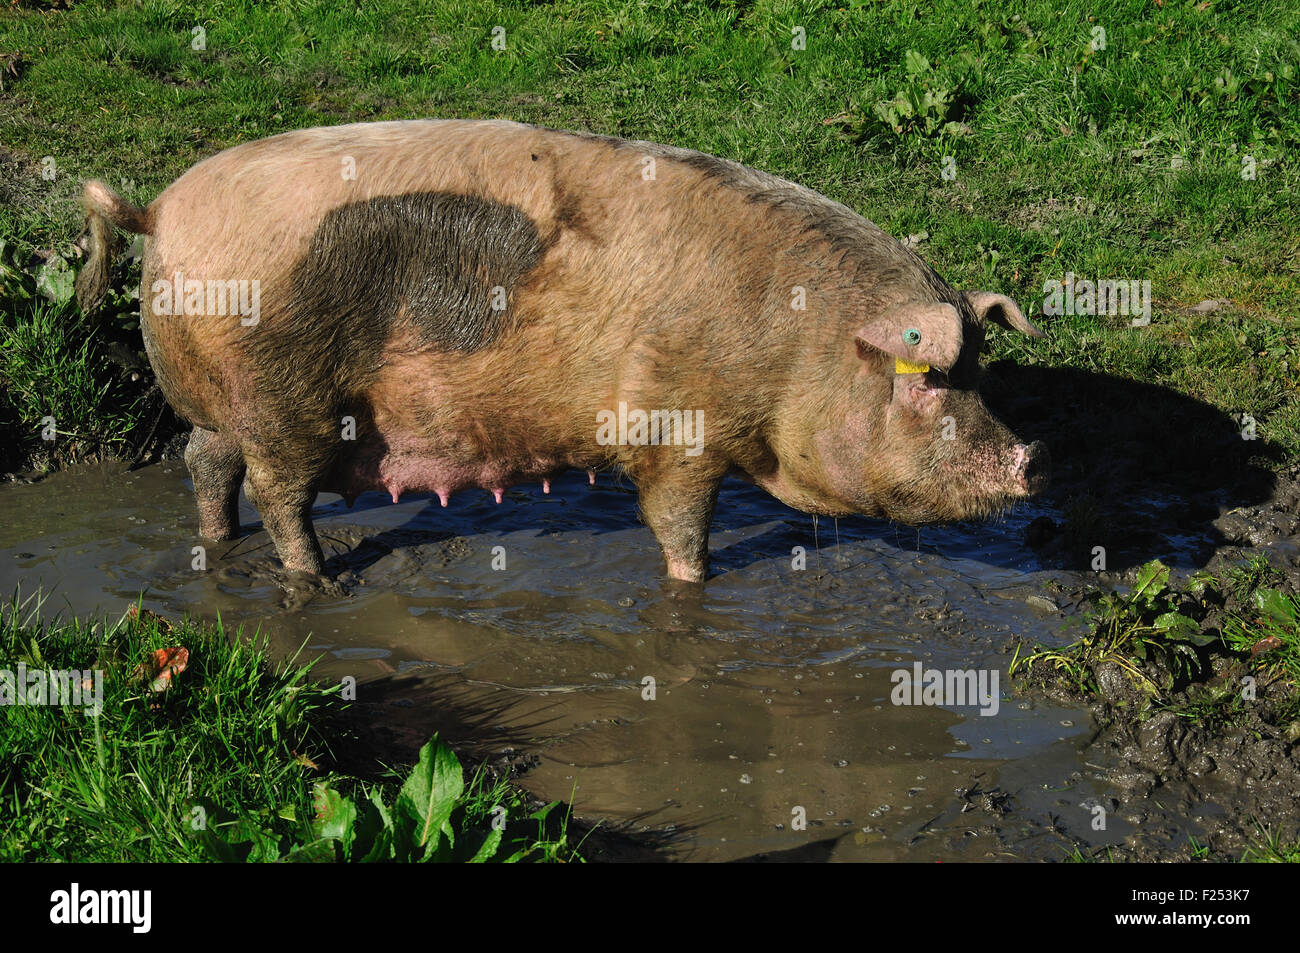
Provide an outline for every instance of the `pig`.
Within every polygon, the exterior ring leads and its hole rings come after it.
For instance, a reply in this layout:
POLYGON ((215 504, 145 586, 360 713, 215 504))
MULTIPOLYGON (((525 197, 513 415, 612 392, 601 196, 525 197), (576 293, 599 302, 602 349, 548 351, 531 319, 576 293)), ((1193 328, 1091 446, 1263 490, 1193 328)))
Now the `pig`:
POLYGON ((867 515, 916 525, 989 516, 1044 487, 1049 455, 1040 441, 1025 445, 988 412, 978 393, 979 355, 988 323, 1042 337, 1009 296, 954 289, 910 250, 852 210, 807 188, 728 160, 681 148, 502 121, 414 120, 307 128, 236 146, 194 165, 145 208, 134 207, 97 180, 84 185, 88 257, 76 284, 81 307, 91 310, 104 292, 118 230, 144 234, 141 326, 146 352, 169 405, 194 427, 184 456, 196 491, 200 535, 220 541, 240 533, 237 504, 241 481, 286 570, 320 576, 325 565, 310 515, 317 493, 418 492, 440 498, 477 486, 496 496, 518 482, 549 482, 566 469, 621 469, 637 487, 642 518, 659 542, 669 578, 698 583, 708 574, 708 534, 722 478, 739 474, 797 511, 832 516, 867 515))

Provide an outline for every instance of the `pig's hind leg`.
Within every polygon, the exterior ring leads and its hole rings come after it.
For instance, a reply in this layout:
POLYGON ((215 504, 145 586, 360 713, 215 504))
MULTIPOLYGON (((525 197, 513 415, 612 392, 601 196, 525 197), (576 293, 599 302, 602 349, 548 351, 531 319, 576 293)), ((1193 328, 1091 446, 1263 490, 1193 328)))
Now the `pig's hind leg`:
POLYGON ((246 453, 247 469, 245 492, 262 517, 263 524, 280 556, 285 569, 321 575, 324 565, 323 554, 312 524, 311 509, 316 497, 316 485, 322 467, 288 467, 246 453))
POLYGON ((238 442, 226 435, 195 426, 185 450, 184 458, 193 480, 198 507, 200 536, 208 539, 221 540, 234 538, 239 532, 238 496, 245 469, 244 457, 238 442))

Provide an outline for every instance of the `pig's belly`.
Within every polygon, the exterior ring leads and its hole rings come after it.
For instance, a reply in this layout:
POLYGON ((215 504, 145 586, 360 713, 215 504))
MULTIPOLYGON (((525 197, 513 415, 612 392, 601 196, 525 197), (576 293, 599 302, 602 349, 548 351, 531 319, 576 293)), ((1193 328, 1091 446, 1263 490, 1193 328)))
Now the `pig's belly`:
POLYGON ((480 488, 493 493, 499 503, 505 489, 515 484, 540 482, 548 493, 550 481, 570 468, 596 469, 600 462, 583 455, 568 453, 545 453, 525 449, 484 452, 467 441, 435 441, 417 436, 387 434, 363 436, 339 457, 322 482, 321 491, 340 493, 350 505, 361 492, 384 491, 397 503, 402 494, 423 492, 437 495, 444 507, 453 494, 465 489, 480 488))

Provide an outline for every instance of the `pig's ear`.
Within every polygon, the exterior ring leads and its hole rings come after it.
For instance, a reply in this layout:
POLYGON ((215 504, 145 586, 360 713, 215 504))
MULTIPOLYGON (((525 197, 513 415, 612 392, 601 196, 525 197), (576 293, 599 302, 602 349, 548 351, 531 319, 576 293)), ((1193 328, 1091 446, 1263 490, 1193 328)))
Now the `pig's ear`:
POLYGON ((962 328, 960 316, 956 308, 944 302, 928 302, 905 305, 889 312, 887 316, 866 325, 857 332, 856 339, 860 348, 867 345, 894 357, 901 367, 909 365, 924 369, 928 365, 945 372, 955 364, 962 348, 962 328))
POLYGON ((1032 336, 1042 338, 1046 335, 1027 319, 1014 300, 1004 295, 982 291, 965 291, 963 293, 980 323, 985 326, 990 320, 1010 330, 1018 330, 1032 336))

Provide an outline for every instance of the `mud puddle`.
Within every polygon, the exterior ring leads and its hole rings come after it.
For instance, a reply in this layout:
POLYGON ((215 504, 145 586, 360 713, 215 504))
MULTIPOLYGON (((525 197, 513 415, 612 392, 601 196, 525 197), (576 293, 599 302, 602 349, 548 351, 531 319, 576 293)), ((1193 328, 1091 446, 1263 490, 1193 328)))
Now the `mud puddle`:
MULTIPOLYGON (((175 460, 128 473, 120 464, 64 471, 34 484, 0 486, 0 589, 47 593, 46 612, 118 614, 140 595, 151 610, 259 628, 286 657, 305 642, 325 679, 353 677, 377 724, 412 749, 438 729, 451 743, 481 755, 519 755, 536 763, 519 782, 542 800, 572 800, 579 815, 639 830, 669 831, 672 857, 702 860, 778 859, 845 860, 1061 859, 1075 847, 1146 839, 1155 855, 1203 831, 1196 811, 1111 817, 1104 831, 1092 830, 1095 805, 1112 797, 1087 745, 1095 732, 1087 711, 1014 695, 1005 670, 1016 638, 1061 644, 1061 615, 1044 596, 1051 580, 1074 587, 1096 578, 1044 568, 1024 541, 1027 527, 1052 509, 1028 504, 997 523, 918 531, 863 519, 815 522, 739 482, 725 485, 712 538, 714 574, 700 596, 665 583, 654 538, 636 518, 635 494, 611 476, 569 475, 544 495, 539 487, 513 489, 499 506, 486 494, 463 493, 444 510, 435 499, 362 496, 352 510, 330 494, 318 498, 314 521, 342 594, 283 589, 276 581, 278 562, 252 507, 240 504, 246 536, 205 547, 206 569, 194 569, 197 521, 187 473, 175 460), (971 669, 998 680, 993 702, 979 706, 893 705, 894 671, 971 669)), ((1166 541, 1172 553, 1204 544, 1182 534, 1166 541)))

